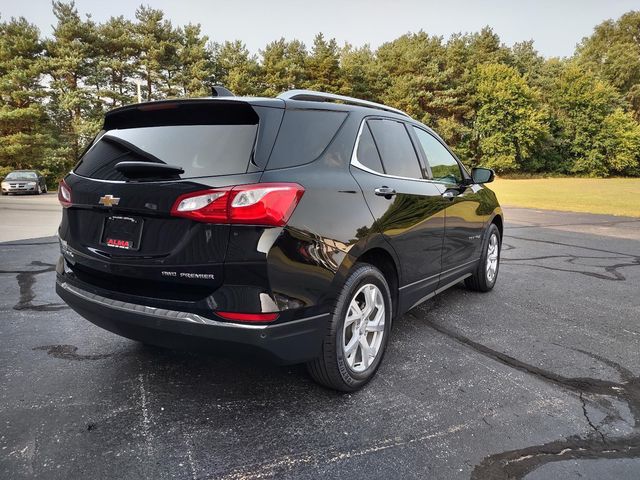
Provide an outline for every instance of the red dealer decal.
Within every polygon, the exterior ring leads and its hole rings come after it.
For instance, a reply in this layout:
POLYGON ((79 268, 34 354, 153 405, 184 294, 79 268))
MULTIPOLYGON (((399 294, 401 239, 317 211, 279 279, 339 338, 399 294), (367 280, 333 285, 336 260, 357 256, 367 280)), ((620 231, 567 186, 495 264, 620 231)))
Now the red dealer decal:
POLYGON ((108 238, 106 243, 110 246, 127 249, 131 249, 131 244, 132 242, 125 240, 114 239, 108 238))

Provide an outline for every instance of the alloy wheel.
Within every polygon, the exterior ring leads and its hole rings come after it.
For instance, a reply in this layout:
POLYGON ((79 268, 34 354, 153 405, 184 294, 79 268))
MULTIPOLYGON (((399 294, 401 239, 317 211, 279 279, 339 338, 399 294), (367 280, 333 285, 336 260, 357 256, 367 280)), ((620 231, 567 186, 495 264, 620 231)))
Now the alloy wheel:
POLYGON ((385 318, 385 306, 382 293, 376 285, 369 283, 361 287, 352 298, 348 308, 344 323, 343 334, 343 352, 347 365, 355 372, 364 372, 373 364, 380 351, 384 334, 385 318))
POLYGON ((487 279, 489 283, 493 282, 496 276, 498 268, 499 252, 499 245, 497 236, 495 233, 490 236, 487 253, 486 272, 487 279))

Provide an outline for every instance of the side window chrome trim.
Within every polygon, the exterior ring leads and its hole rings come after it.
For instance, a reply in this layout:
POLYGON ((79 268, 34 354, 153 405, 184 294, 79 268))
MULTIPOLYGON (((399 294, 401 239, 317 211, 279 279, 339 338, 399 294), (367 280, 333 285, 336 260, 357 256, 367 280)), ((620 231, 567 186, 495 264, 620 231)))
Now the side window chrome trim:
POLYGON ((352 166, 369 173, 384 177, 402 180, 418 181, 418 182, 442 184, 442 182, 435 181, 431 179, 406 177, 391 175, 373 170, 358 161, 357 154, 361 136, 367 121, 372 119, 388 120, 412 126, 414 124, 403 122, 397 119, 375 116, 370 116, 368 117, 364 117, 360 125, 351 157, 350 164, 352 166))

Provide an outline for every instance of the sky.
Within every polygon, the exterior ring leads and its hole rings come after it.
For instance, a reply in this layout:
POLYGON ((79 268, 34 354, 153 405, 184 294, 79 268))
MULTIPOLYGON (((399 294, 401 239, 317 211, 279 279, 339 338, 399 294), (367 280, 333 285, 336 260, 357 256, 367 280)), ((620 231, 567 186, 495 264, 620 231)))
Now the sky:
MULTIPOLYGON (((583 37, 590 35, 595 25, 607 19, 616 18, 630 10, 640 10, 640 0, 422 0, 396 0, 311 0, 307 1, 279 0, 146 0, 76 0, 76 5, 81 15, 90 14, 94 20, 102 21, 112 16, 134 17, 136 7, 142 3, 163 10, 174 25, 200 22, 204 34, 214 41, 241 39, 252 52, 256 53, 268 43, 281 37, 301 40, 309 47, 316 32, 323 32, 327 38, 335 37, 341 46, 345 41, 357 46, 368 44, 374 48, 405 33, 423 30, 429 34, 442 36, 446 39, 453 33, 478 31, 486 25, 491 26, 506 45, 533 39, 535 47, 543 56, 569 56, 583 37)), ((44 35, 50 35, 54 21, 50 0, 0 0, 0 18, 4 20, 14 16, 23 16, 40 28, 44 35)))

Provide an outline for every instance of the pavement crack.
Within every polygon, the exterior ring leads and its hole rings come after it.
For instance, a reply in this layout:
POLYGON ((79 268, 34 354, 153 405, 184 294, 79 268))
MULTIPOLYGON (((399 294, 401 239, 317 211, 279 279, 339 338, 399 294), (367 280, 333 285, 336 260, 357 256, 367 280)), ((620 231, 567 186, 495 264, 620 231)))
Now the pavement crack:
POLYGON ((531 242, 548 244, 549 245, 569 247, 575 249, 587 250, 592 251, 600 252, 627 257, 634 257, 637 255, 626 253, 620 252, 597 248, 584 246, 561 242, 558 242, 549 240, 535 239, 523 237, 519 237, 510 235, 505 235, 505 238, 507 238, 531 242))
POLYGON ((523 263, 543 260, 556 259, 563 259, 567 263, 574 265, 576 261, 580 260, 599 259, 624 258, 628 258, 628 256, 622 257, 606 257, 584 256, 572 254, 567 254, 563 255, 553 255, 524 258, 503 258, 502 260, 510 265, 521 266, 526 266, 556 271, 581 274, 603 280, 616 281, 626 281, 626 276, 618 270, 628 267, 640 266, 640 257, 634 257, 631 262, 624 262, 601 266, 592 265, 593 268, 603 268, 606 274, 579 269, 563 268, 533 263, 523 263))
POLYGON ((487 457, 472 470, 471 480, 508 480, 523 479, 530 473, 545 464, 567 460, 636 458, 640 456, 640 434, 612 439, 606 444, 594 439, 584 439, 576 436, 543 444, 505 452, 487 457))
POLYGON ((530 472, 545 464, 568 459, 590 459, 635 458, 640 456, 640 377, 634 376, 632 372, 616 362, 593 353, 578 349, 573 349, 598 360, 617 370, 623 381, 618 382, 586 377, 568 377, 534 366, 486 346, 444 326, 429 321, 428 325, 436 331, 481 354, 510 367, 534 376, 554 385, 578 393, 583 414, 590 428, 598 436, 590 435, 586 438, 576 435, 560 440, 487 456, 473 469, 471 480, 503 480, 522 479, 530 472), (584 394, 610 396, 626 402, 634 419, 634 427, 630 434, 605 438, 604 434, 592 421, 588 414, 584 394))
POLYGON ((595 432, 601 436, 602 442, 606 444, 607 443, 604 435, 599 429, 591 420, 588 414, 586 407, 586 401, 585 401, 583 392, 580 392, 580 395, 579 395, 582 407, 583 415, 587 421, 589 425, 594 431, 595 432))
POLYGON ((606 395, 618 395, 618 388, 624 388, 624 385, 612 381, 583 377, 566 377, 555 373, 529 364, 504 353, 498 351, 484 345, 447 328, 432 322, 428 322, 429 326, 440 333, 449 337, 464 345, 468 346, 480 353, 510 367, 538 377, 548 382, 579 392, 583 392, 606 395))

